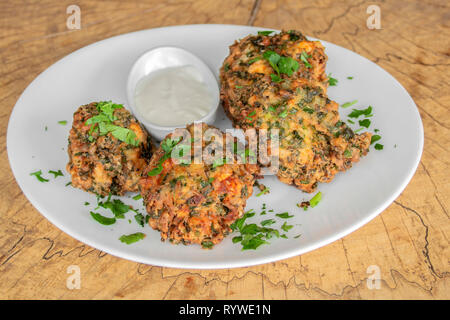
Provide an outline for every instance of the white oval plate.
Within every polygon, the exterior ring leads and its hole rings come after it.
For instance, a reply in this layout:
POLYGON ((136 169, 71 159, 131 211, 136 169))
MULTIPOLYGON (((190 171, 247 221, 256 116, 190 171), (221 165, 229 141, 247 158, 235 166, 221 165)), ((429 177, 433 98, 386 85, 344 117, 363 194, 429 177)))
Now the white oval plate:
MULTIPOLYGON (((53 224, 71 236, 93 247, 116 256, 143 263, 169 267, 206 269, 240 267, 266 263, 302 254, 330 243, 350 233, 368 222, 381 212, 400 194, 412 177, 420 160, 423 146, 423 128, 417 108, 407 91, 389 74, 380 67, 355 53, 331 43, 323 41, 328 57, 327 72, 339 80, 338 86, 329 88, 329 97, 339 103, 358 100, 357 108, 374 106, 371 129, 379 128, 384 151, 373 150, 350 170, 339 174, 331 183, 318 185, 324 197, 317 207, 304 211, 295 205, 304 200, 309 200, 311 196, 278 181, 273 177, 266 177, 262 182, 270 187, 270 194, 259 197, 252 196, 247 203, 247 209, 253 208, 259 213, 263 202, 276 213, 286 211, 296 216, 286 221, 295 227, 288 232, 289 239, 272 239, 270 245, 264 245, 255 250, 240 251, 240 244, 233 244, 230 236, 212 250, 203 250, 198 246, 179 246, 161 242, 159 233, 149 227, 141 228, 135 222, 131 214, 125 219, 111 226, 102 226, 92 219, 89 213, 95 206, 95 196, 65 185, 71 179, 64 168, 68 160, 66 151, 68 132, 71 126, 73 112, 81 105, 94 101, 108 100, 126 104, 126 82, 128 73, 135 60, 145 51, 158 46, 178 46, 186 49, 201 57, 218 76, 219 68, 228 53, 228 46, 238 39, 264 28, 223 25, 188 25, 146 30, 118 36, 98 42, 78 50, 57 62, 37 77, 25 90, 15 105, 9 121, 7 136, 7 149, 11 167, 19 185, 30 202, 53 224), (143 240, 129 246, 117 240, 121 235, 142 231, 148 236, 143 240), (29 173, 40 169, 51 182, 41 183, 29 173), (66 176, 53 179, 47 171, 62 169, 66 176), (57 124, 61 120, 68 120, 67 126, 57 124), (348 80, 346 76, 353 76, 354 80, 348 80), (86 201, 92 205, 83 206, 86 201)), ((225 129, 232 127, 221 111, 215 126, 225 129)), ((130 195, 122 200, 143 210, 140 201, 131 200, 130 195)), ((273 217, 274 212, 262 216, 258 214, 251 219, 256 222, 273 217)), ((348 108, 340 111, 343 121, 352 108, 348 108)), ((277 219, 277 229, 284 222, 277 219)))

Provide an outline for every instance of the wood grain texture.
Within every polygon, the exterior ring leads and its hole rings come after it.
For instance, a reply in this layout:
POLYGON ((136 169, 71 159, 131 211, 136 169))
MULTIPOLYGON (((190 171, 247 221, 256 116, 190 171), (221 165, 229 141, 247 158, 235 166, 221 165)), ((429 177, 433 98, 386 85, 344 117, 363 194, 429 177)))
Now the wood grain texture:
POLYGON ((0 1, 0 55, 2 67, 0 71, 0 136, 0 299, 231 299, 392 299, 450 299, 449 231, 450 179, 448 174, 450 157, 450 89, 450 9, 447 1, 399 1, 389 0, 376 2, 292 0, 168 1, 139 0, 129 1, 66 1, 44 0, 40 1, 0 1), (26 199, 17 185, 8 165, 6 150, 6 132, 9 115, 20 94, 37 75, 58 60, 76 49, 105 38, 128 32, 161 26, 194 23, 250 24, 270 28, 298 29, 309 35, 346 47, 368 58, 390 72, 411 94, 419 109, 425 129, 425 144, 423 156, 414 178, 398 199, 378 217, 357 231, 327 246, 304 255, 273 263, 247 268, 204 271, 171 269, 139 264, 114 257, 82 244, 60 231, 39 214, 26 199), (82 13, 81 30, 69 31, 66 27, 66 7, 71 4, 79 5, 82 13), (381 7, 381 30, 369 30, 366 26, 367 6, 375 3, 381 7), (81 270, 81 290, 70 290, 66 288, 67 268, 77 264, 81 270), (380 290, 371 290, 366 286, 367 269, 371 265, 380 266, 382 281, 380 290))

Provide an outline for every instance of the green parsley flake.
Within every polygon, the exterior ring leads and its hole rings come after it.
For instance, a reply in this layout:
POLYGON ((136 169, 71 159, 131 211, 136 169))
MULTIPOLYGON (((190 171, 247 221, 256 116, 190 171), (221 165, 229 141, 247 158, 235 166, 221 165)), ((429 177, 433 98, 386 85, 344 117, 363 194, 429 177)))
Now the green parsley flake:
POLYGON ((57 178, 59 176, 64 176, 61 170, 56 171, 50 170, 47 172, 54 175, 54 178, 57 178))
POLYGON ((347 158, 351 158, 352 156, 352 154, 350 150, 346 149, 343 154, 345 154, 343 155, 347 158))
POLYGON ((384 146, 382 144, 376 143, 378 144, 375 144, 374 148, 377 150, 383 150, 384 146))
POLYGON ((144 227, 145 223, 145 219, 144 215, 140 214, 142 213, 137 213, 134 217, 135 221, 142 227, 144 227))
POLYGON ((118 239, 122 242, 128 244, 128 245, 144 239, 146 235, 144 233, 138 232, 136 233, 135 233, 127 235, 123 235, 118 239))
POLYGON ((271 74, 270 77, 271 75, 271 79, 272 81, 277 83, 282 81, 282 78, 279 76, 275 74, 271 74))
POLYGON ((155 176, 161 173, 163 169, 162 165, 165 161, 171 157, 172 150, 174 149, 176 145, 180 142, 182 138, 180 137, 177 139, 173 139, 169 137, 170 138, 167 138, 161 142, 161 147, 164 151, 165 153, 160 159, 156 167, 151 170, 148 174, 150 176, 155 176))
POLYGON ((308 107, 304 107, 303 110, 304 111, 310 114, 314 113, 314 109, 312 109, 308 107))
POLYGON ((359 100, 354 100, 350 102, 347 102, 341 105, 342 108, 346 108, 351 106, 357 103, 358 101, 359 100))
POLYGON ((369 127, 371 123, 372 122, 368 119, 363 119, 365 120, 359 120, 359 125, 366 128, 370 128, 369 127))
POLYGON ((294 227, 292 226, 294 225, 287 225, 287 224, 285 221, 284 223, 281 227, 282 230, 286 232, 287 232, 294 227))
POLYGON ((379 135, 372 135, 370 144, 374 144, 373 143, 380 140, 381 138, 381 136, 379 135))
POLYGON ((355 77, 352 76, 348 76, 347 79, 351 80, 355 77))
POLYGON ((143 197, 139 194, 131 198, 134 200, 138 200, 142 198, 143 197))
POLYGON ((312 68, 312 66, 308 61, 307 59, 311 58, 310 54, 309 56, 304 50, 301 54, 300 58, 301 60, 307 68, 312 68))
POLYGON ((331 72, 328 76, 328 82, 329 86, 336 86, 338 82, 339 81, 335 78, 331 77, 331 72))
POLYGON ((276 73, 277 74, 271 74, 272 81, 277 82, 281 81, 280 73, 288 74, 289 78, 292 74, 298 70, 299 66, 298 62, 294 59, 290 57, 285 57, 281 56, 273 51, 269 50, 264 52, 263 58, 267 60, 276 73))
POLYGON ((312 208, 318 205, 318 204, 322 199, 322 194, 323 193, 319 192, 309 201, 310 203, 310 205, 312 208))
POLYGON ((258 35, 262 35, 265 36, 269 35, 275 31, 258 31, 258 35))
POLYGON ((276 214, 276 216, 282 218, 282 219, 286 219, 294 217, 293 215, 289 215, 289 213, 287 212, 282 212, 284 213, 280 213, 276 214))
POLYGON ((263 220, 261 223, 262 226, 266 226, 274 224, 276 221, 273 219, 266 219, 268 220, 263 220))
POLYGON ((97 110, 101 113, 88 119, 85 123, 85 125, 91 125, 89 132, 89 141, 93 142, 92 132, 98 131, 100 135, 105 135, 110 133, 116 138, 121 141, 134 146, 139 146, 139 141, 136 136, 136 134, 132 130, 115 125, 112 122, 118 119, 114 115, 114 110, 117 109, 123 108, 123 105, 111 103, 113 102, 109 101, 106 102, 101 102, 97 103, 97 110))
POLYGON ((248 62, 248 65, 250 65, 257 61, 261 60, 263 58, 261 57, 256 57, 252 59, 251 58, 248 62))
POLYGON ((43 182, 48 182, 49 180, 45 178, 42 177, 41 174, 42 176, 42 171, 40 170, 32 173, 30 173, 31 176, 35 176, 38 180, 38 181, 43 182))
POLYGON ((106 225, 111 225, 115 223, 116 222, 116 218, 111 218, 100 215, 102 214, 96 213, 91 211, 90 213, 93 218, 98 222, 101 224, 106 225))
POLYGON ((259 192, 256 196, 257 197, 261 196, 262 195, 266 194, 270 192, 269 188, 266 187, 266 188, 259 192))
POLYGON ((67 121, 66 120, 62 120, 57 122, 59 123, 57 124, 66 125, 67 123, 67 121))
POLYGON ((119 219, 123 219, 125 218, 125 214, 129 211, 135 211, 128 205, 124 203, 119 199, 115 199, 111 201, 111 194, 110 194, 105 202, 100 201, 98 202, 98 206, 97 208, 101 207, 105 209, 108 209, 114 214, 115 218, 119 219))
POLYGON ((356 109, 352 109, 354 110, 348 115, 348 117, 353 118, 358 118, 360 116, 365 115, 366 117, 370 115, 371 115, 372 111, 372 107, 370 105, 368 108, 364 109, 359 109, 361 110, 356 109))

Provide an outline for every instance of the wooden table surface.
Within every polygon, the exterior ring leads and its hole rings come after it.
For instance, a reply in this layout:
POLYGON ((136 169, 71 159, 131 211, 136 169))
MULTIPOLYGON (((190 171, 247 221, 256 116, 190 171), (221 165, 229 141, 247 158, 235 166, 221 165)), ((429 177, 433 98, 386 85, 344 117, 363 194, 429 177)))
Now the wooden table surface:
POLYGON ((449 225, 450 185, 449 173, 450 149, 450 89, 450 11, 448 1, 417 0, 403 1, 386 0, 377 2, 293 0, 278 1, 262 0, 195 1, 117 0, 100 1, 86 0, 80 1, 43 0, 39 1, 0 1, 1 32, 0 39, 0 98, 3 106, 0 111, 0 158, 0 299, 246 299, 403 299, 450 299, 449 225), (218 23, 262 26, 268 28, 299 29, 308 35, 332 42, 361 54, 390 72, 409 92, 419 108, 425 131, 425 147, 417 172, 403 193, 379 216, 363 227, 342 239, 312 252, 285 260, 254 267, 205 271, 164 268, 135 263, 106 254, 81 243, 62 232, 45 219, 27 200, 16 183, 8 164, 6 148, 6 130, 11 111, 19 96, 36 76, 62 57, 84 46, 109 37, 138 30, 163 26, 197 23, 218 23), (81 9, 81 30, 68 30, 66 7, 76 3, 81 9), (369 30, 366 25, 369 14, 365 11, 370 4, 377 4, 381 10, 381 29, 369 30), (72 265, 80 266, 82 288, 70 290, 66 287, 67 268, 72 265), (381 286, 378 290, 367 286, 368 268, 373 265, 380 267, 381 286))

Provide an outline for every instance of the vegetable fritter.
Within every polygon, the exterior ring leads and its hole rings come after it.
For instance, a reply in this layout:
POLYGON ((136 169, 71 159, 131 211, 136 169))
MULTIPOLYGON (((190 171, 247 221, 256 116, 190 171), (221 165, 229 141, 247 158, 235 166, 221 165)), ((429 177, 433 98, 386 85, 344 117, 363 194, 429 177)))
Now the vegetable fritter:
POLYGON ((103 196, 110 194, 115 195, 122 195, 128 191, 137 191, 139 182, 142 172, 149 162, 154 148, 151 139, 135 118, 123 106, 109 102, 95 102, 80 107, 74 114, 72 130, 70 130, 68 151, 69 159, 67 170, 72 176, 72 186, 103 196))
POLYGON ((363 155, 368 152, 371 136, 368 132, 357 136, 344 122, 339 120, 338 105, 326 97, 327 79, 325 72, 326 57, 323 46, 318 41, 309 41, 300 33, 295 31, 283 32, 273 36, 263 35, 249 36, 231 46, 229 55, 225 60, 221 69, 221 99, 226 113, 237 128, 278 129, 280 142, 279 151, 279 169, 277 175, 282 182, 294 185, 305 192, 312 192, 316 189, 318 182, 330 182, 337 172, 346 170, 363 155))
MULTIPOLYGON (((152 228, 160 231, 162 241, 169 239, 172 243, 195 244, 201 244, 203 248, 211 248, 218 243, 231 231, 230 226, 235 220, 243 216, 246 202, 253 192, 253 186, 259 171, 257 164, 230 163, 222 164, 203 162, 199 164, 191 163, 177 163, 170 155, 173 148, 180 141, 170 133, 161 143, 161 147, 156 151, 146 171, 148 175, 144 173, 139 185, 149 218, 149 224, 152 228)), ((212 143, 203 137, 201 144, 202 151, 212 143)), ((198 138, 194 136, 194 125, 189 125, 187 129, 200 145, 198 138)), ((186 144, 190 153, 194 148, 194 139, 186 144)), ((204 132, 210 127, 205 124, 196 124, 201 127, 199 131, 204 132)), ((231 141, 237 141, 228 136, 231 141)), ((225 134, 223 140, 225 145, 225 134)))

